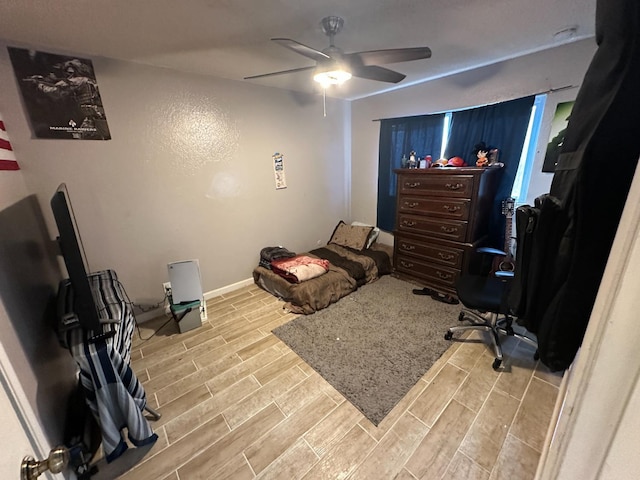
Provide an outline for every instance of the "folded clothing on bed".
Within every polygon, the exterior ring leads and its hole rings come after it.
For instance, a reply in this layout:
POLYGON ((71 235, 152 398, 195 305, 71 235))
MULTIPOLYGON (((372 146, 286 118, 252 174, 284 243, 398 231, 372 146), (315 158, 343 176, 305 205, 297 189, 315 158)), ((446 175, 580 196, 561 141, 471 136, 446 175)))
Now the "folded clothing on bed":
POLYGON ((329 268, 329 261, 317 258, 313 258, 305 255, 301 255, 291 258, 285 258, 273 260, 270 262, 271 270, 292 283, 298 283, 315 278, 327 272, 329 268))

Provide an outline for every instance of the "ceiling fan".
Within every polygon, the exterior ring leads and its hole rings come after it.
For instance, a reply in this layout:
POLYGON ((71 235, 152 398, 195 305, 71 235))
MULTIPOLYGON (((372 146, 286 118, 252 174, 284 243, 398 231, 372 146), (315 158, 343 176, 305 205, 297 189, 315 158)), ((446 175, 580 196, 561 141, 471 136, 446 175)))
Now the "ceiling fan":
POLYGON ((321 51, 315 49, 288 38, 272 38, 271 40, 288 49, 316 61, 316 65, 245 77, 244 80, 253 79, 304 71, 309 70, 315 70, 314 79, 324 87, 335 84, 340 84, 353 76, 382 82, 397 83, 403 80, 407 75, 379 66, 379 65, 431 58, 431 50, 427 47, 417 47, 366 51, 351 53, 345 53, 339 48, 334 45, 334 38, 341 30, 345 21, 339 16, 329 16, 322 19, 320 23, 323 32, 330 38, 329 47, 321 51))

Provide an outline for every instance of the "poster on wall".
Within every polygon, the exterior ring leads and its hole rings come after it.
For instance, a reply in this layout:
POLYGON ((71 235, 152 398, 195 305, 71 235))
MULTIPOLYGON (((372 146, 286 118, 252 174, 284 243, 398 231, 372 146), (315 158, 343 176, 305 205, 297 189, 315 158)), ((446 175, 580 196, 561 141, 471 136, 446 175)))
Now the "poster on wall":
POLYGON ((547 146, 545 158, 543 164, 542 172, 554 173, 560 151, 563 143, 567 125, 575 101, 558 103, 556 109, 551 126, 550 139, 547 146))
POLYGON ((93 67, 91 60, 70 56, 66 56, 7 46, 14 71, 35 138, 93 140, 107 140, 111 138, 93 67))
POLYGON ((3 119, 0 113, 0 170, 20 170, 8 136, 3 119))

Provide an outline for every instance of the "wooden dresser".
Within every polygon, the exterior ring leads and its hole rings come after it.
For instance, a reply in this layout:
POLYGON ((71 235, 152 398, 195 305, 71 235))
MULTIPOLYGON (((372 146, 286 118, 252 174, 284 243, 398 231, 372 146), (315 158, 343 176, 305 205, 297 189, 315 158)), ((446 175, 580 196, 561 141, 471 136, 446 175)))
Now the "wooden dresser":
POLYGON ((455 280, 469 259, 469 252, 486 242, 490 215, 497 186, 502 173, 502 168, 448 167, 424 169, 396 169, 397 179, 396 229, 394 233, 394 268, 398 275, 418 282, 437 291, 455 295, 455 280))

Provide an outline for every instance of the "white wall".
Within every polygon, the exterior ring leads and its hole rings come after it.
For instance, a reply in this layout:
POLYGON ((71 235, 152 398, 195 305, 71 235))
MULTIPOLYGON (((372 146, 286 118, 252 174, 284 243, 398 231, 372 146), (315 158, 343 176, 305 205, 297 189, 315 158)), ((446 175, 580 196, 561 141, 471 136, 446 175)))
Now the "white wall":
MULTIPOLYGON (((595 39, 588 39, 471 71, 462 73, 380 95, 352 102, 352 217, 358 220, 375 223, 376 218, 379 124, 376 119, 427 114, 472 107, 521 97, 567 86, 580 84, 595 50, 595 39)), ((552 174, 542 174, 541 169, 555 104, 561 101, 573 99, 577 93, 577 87, 572 89, 550 94, 546 110, 552 110, 551 116, 545 115, 540 134, 540 140, 529 192, 534 197, 548 191, 552 174)), ((504 162, 519 160, 500 158, 504 162)))
MULTIPOLYGON (((68 185, 91 269, 115 268, 134 303, 154 303, 162 299, 162 283, 168 279, 167 262, 198 257, 206 292, 250 277, 262 247, 279 244, 300 252, 326 242, 339 219, 348 219, 348 103, 327 98, 327 118, 323 117, 321 99, 241 83, 214 79, 99 58, 93 59, 112 137, 111 141, 42 140, 33 138, 4 43, 0 42, 0 109, 21 170, 16 172, 0 172, 0 216, 12 211, 18 203, 28 209, 36 195, 44 219, 45 241, 57 235, 48 201, 61 181, 68 185), (284 154, 288 188, 276 191, 271 157, 276 151, 284 154)), ((2 259, 9 269, 0 272, 1 286, 12 285, 9 276, 21 277, 14 287, 0 291, 0 343, 7 356, 5 371, 15 372, 11 386, 18 392, 35 425, 43 425, 41 448, 22 451, 22 455, 48 453, 48 446, 61 442, 66 398, 74 370, 70 356, 55 343, 53 332, 40 324, 46 297, 55 292, 52 267, 45 258, 52 253, 41 238, 33 243, 44 263, 39 266, 46 275, 28 274, 34 270, 20 270, 11 259, 2 259), (33 308, 25 310, 25 296, 35 293, 33 308)), ((18 461, 13 453, 2 461, 17 471, 18 461)), ((6 421, 15 425, 17 417, 6 411, 6 421)))
POLYGON ((167 262, 196 258, 200 260, 204 292, 250 278, 262 247, 282 244, 293 251, 305 251, 327 241, 337 221, 348 216, 348 187, 345 126, 350 104, 341 100, 327 99, 327 118, 323 117, 321 97, 301 95, 239 82, 217 79, 101 58, 92 58, 112 138, 108 141, 47 140, 33 139, 4 43, 0 43, 0 81, 3 85, 0 107, 29 191, 37 194, 55 236, 48 203, 59 182, 67 183, 91 269, 113 268, 118 274, 134 303, 154 303, 162 298, 162 283, 168 279, 167 262), (284 155, 288 188, 276 191, 271 157, 276 151, 284 155))
POLYGON ((0 478, 17 478, 20 462, 26 454, 41 458, 47 455, 51 446, 62 442, 67 398, 70 391, 75 385, 75 370, 70 355, 59 346, 49 323, 51 319, 46 313, 50 307, 60 275, 56 275, 56 266, 47 255, 48 239, 40 235, 37 204, 27 190, 22 170, 16 171, 0 171, 0 281, 0 421, 3 433, 0 458, 0 478))

